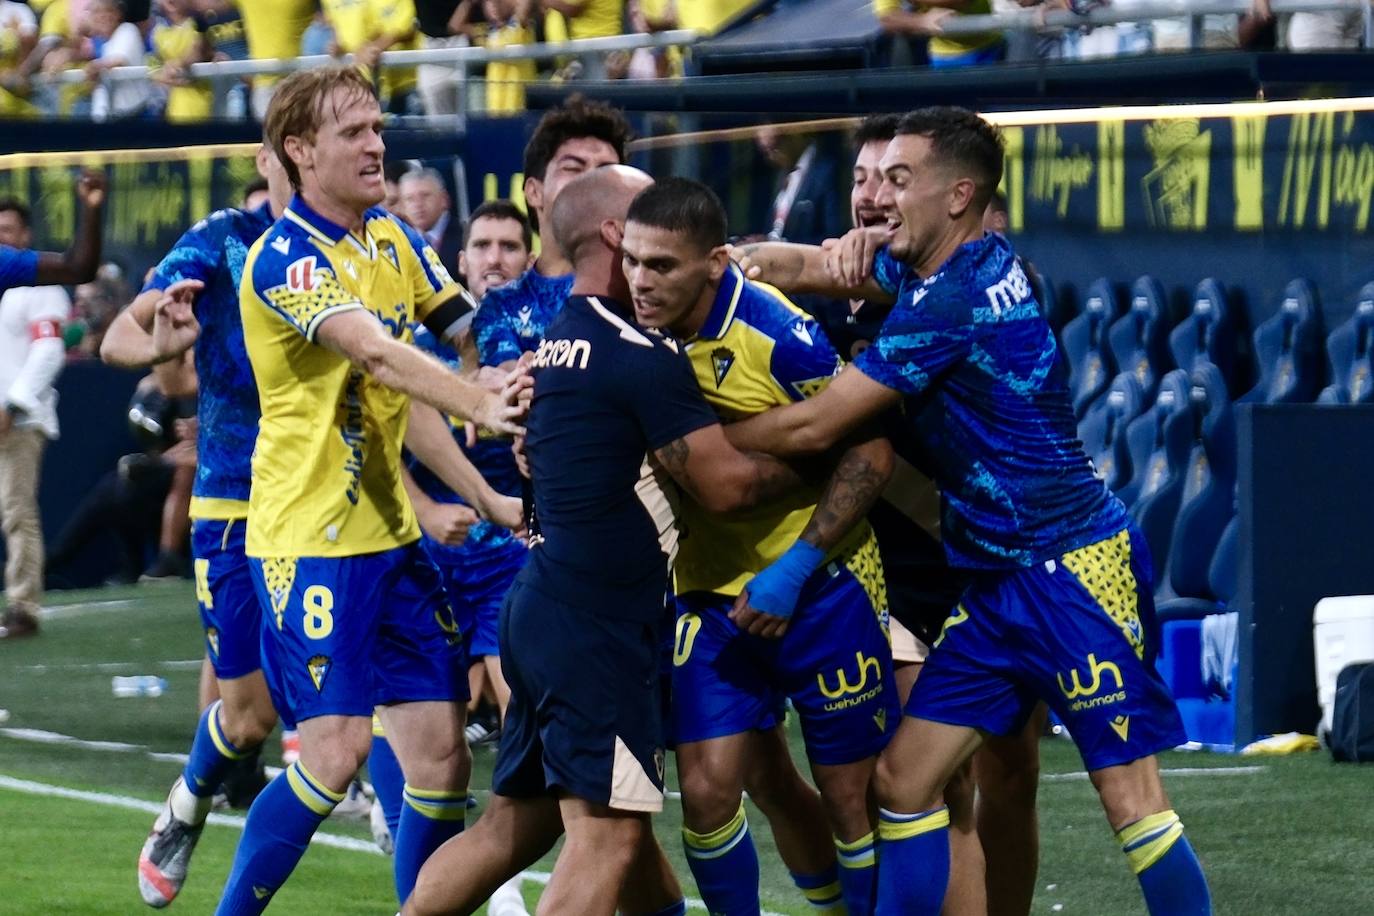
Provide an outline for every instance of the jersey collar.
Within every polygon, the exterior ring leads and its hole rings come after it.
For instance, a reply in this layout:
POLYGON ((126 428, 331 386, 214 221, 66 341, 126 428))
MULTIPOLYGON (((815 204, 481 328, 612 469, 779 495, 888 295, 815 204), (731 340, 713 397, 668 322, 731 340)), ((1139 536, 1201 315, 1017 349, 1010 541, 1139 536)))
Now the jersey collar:
POLYGON ((347 238, 366 256, 372 257, 374 253, 371 235, 365 232, 366 242, 361 241, 346 228, 315 212, 298 193, 292 199, 285 212, 284 217, 304 229, 313 237, 334 246, 347 238))
POLYGON ((732 262, 722 278, 710 311, 703 325, 694 337, 698 339, 719 339, 725 336, 734 318, 740 298, 747 282, 738 266, 732 262))

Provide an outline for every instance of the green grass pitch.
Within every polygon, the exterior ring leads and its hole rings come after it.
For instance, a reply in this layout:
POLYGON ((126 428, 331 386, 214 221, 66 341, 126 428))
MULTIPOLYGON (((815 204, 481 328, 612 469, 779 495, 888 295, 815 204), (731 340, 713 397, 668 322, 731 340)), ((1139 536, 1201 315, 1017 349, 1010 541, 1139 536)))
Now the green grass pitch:
MULTIPOLYGON (((54 595, 42 637, 0 646, 0 706, 11 712, 0 736, 0 913, 134 914, 145 910, 137 895, 134 863, 153 815, 137 806, 159 803, 181 767, 170 755, 185 754, 196 719, 196 661, 203 648, 190 587, 174 585, 54 595), (146 674, 165 676, 170 689, 160 698, 116 699, 110 689, 113 674, 146 674), (33 787, 35 783, 70 790, 78 797, 58 797, 33 787)), ((1332 764, 1325 754, 1253 759, 1172 752, 1163 761, 1165 768, 1186 771, 1166 776, 1169 791, 1208 872, 1219 914, 1328 914, 1370 912, 1374 870, 1374 769, 1332 764)), ((1042 742, 1045 778, 1040 793, 1042 856, 1034 913, 1143 914, 1136 885, 1104 822, 1073 748, 1063 741, 1042 742)), ((388 914, 394 912, 389 860, 364 848, 371 839, 364 822, 334 818, 323 828, 351 848, 313 847, 272 908, 283 913, 388 914)), ((211 912, 240 831, 230 822, 207 827, 185 890, 173 911, 211 912)), ((765 820, 751 818, 763 865, 763 906, 774 913, 803 915, 807 911, 772 848, 765 820)), ((670 799, 657 830, 690 896, 695 891, 680 851, 678 803, 670 799)), ((480 800, 489 784, 494 752, 478 748, 472 782, 480 800)), ((540 887, 537 874, 524 884, 531 911, 540 887)), ((535 866, 547 874, 552 857, 535 866)))

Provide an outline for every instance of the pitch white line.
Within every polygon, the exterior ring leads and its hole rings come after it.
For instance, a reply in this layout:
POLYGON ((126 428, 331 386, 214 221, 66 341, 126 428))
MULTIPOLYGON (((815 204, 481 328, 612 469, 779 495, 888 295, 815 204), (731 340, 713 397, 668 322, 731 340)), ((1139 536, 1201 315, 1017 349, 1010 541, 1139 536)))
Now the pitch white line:
POLYGON ((109 599, 97 601, 82 602, 52 607, 45 607, 39 612, 40 619, 46 621, 84 616, 90 613, 106 612, 125 609, 134 606, 139 602, 135 599, 109 599))
MULTIPOLYGON (((0 775, 0 788, 36 796, 63 798, 157 815, 163 810, 163 804, 125 796, 76 789, 0 775)), ((318 831, 312 838, 312 844, 376 855, 384 855, 373 842, 356 838, 318 831)), ((245 823, 245 817, 212 813, 207 817, 207 823, 242 830, 245 823)), ((551 878, 551 873, 539 871, 523 871, 518 877, 546 886, 551 878)), ((706 911, 705 904, 696 898, 686 898, 687 908, 706 911)), ((765 910, 761 916, 780 916, 784 915, 765 910)))
MULTIPOLYGON (((1169 777, 1190 776, 1230 776, 1253 775, 1266 771, 1266 766, 1220 766, 1218 767, 1186 767, 1161 769, 1161 776, 1169 777)), ((1042 782, 1082 781, 1090 779, 1088 773, 1080 771, 1071 773, 1044 774, 1040 777, 1042 782)))
POLYGON ((15 670, 40 672, 53 671, 92 671, 116 674, 130 669, 137 670, 156 667, 172 670, 188 670, 199 669, 202 664, 202 659, 187 659, 150 662, 117 662, 38 664, 21 666, 15 670))

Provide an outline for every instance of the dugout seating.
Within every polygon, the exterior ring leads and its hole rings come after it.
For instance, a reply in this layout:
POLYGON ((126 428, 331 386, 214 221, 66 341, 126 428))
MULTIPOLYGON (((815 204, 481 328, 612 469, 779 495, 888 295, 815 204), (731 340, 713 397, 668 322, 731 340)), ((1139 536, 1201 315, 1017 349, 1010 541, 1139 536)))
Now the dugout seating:
POLYGON ((1063 350, 1069 365, 1069 389, 1076 417, 1082 418, 1091 404, 1106 388, 1116 372, 1107 339, 1108 329, 1120 316, 1120 304, 1112 284, 1107 278, 1099 278, 1089 287, 1081 313, 1066 324, 1061 335, 1063 350))
POLYGON ((1142 276, 1132 284, 1129 308, 1109 329, 1109 342, 1114 359, 1120 371, 1133 373, 1147 405, 1152 401, 1160 379, 1171 366, 1168 341, 1169 329, 1168 301, 1162 284, 1151 276, 1142 276))
POLYGON ((1238 401, 1257 403, 1311 403, 1320 392, 1323 369, 1321 359, 1323 331, 1322 314, 1315 289, 1306 279, 1295 279, 1286 286, 1279 310, 1255 330, 1253 337, 1259 382, 1238 401))
POLYGON ((1159 601, 1182 597, 1206 599, 1213 598, 1208 578, 1210 560, 1226 526, 1234 514, 1237 455, 1235 420, 1224 380, 1218 367, 1199 362, 1190 376, 1190 401, 1188 410, 1193 426, 1193 441, 1189 453, 1162 578, 1157 581, 1156 596, 1159 601))
POLYGON ((1217 279, 1208 278, 1201 281, 1195 289, 1189 314, 1169 334, 1169 345, 1176 367, 1190 371, 1199 359, 1217 365, 1228 384, 1228 390, 1235 391, 1238 383, 1239 354, 1237 329, 1239 324, 1228 300, 1226 289, 1217 279))
POLYGON ((1319 395, 1318 402, 1335 404, 1366 403, 1374 402, 1374 353, 1371 346, 1374 342, 1374 282, 1367 284, 1360 290, 1352 316, 1332 331, 1325 342, 1330 372, 1330 383, 1319 395))
POLYGON ((1079 436, 1100 477, 1111 489, 1116 490, 1131 477, 1131 465, 1126 440, 1126 431, 1130 423, 1138 417, 1146 405, 1142 390, 1133 373, 1121 371, 1114 379, 1102 397, 1092 406, 1079 424, 1079 436))
POLYGON ((1134 471, 1132 481, 1118 493, 1128 502, 1132 517, 1144 535, 1152 553, 1154 582, 1160 582, 1182 493, 1188 458, 1194 438, 1188 374, 1182 370, 1174 370, 1164 376, 1154 405, 1127 428, 1127 443, 1134 471))

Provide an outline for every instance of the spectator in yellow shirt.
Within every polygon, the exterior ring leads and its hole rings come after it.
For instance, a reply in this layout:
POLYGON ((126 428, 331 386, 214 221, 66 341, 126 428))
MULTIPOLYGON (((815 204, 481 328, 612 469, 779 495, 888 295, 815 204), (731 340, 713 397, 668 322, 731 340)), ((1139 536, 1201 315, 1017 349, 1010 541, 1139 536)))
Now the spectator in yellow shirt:
MULTIPOLYGON (((490 114, 516 114, 525 110, 525 84, 536 77, 536 66, 533 60, 514 60, 488 63, 486 71, 486 108, 490 114)), ((536 41, 530 22, 530 11, 527 0, 483 0, 483 14, 488 24, 486 47, 495 48, 532 44, 536 41)))
POLYGON ((196 81, 188 78, 187 69, 191 64, 209 60, 211 54, 204 21, 193 11, 192 0, 160 0, 161 16, 157 18, 150 34, 150 41, 155 55, 160 64, 155 77, 159 83, 167 87, 166 120, 171 123, 184 123, 204 120, 212 114, 213 96, 209 86, 204 80, 196 81))
MULTIPOLYGON (((573 40, 615 36, 623 34, 624 0, 540 0, 541 6, 550 21, 548 25, 552 27, 558 13, 566 24, 566 38, 573 40)), ((600 56, 581 57, 581 77, 587 79, 606 79, 607 73, 604 58, 600 56)), ((554 41, 561 37, 557 28, 547 28, 545 40, 554 41)))
MULTIPOLYGON (((356 64, 366 73, 371 73, 383 52, 390 50, 406 50, 419 48, 414 0, 321 0, 321 8, 335 35, 335 51, 339 54, 353 54, 356 64)), ((384 109, 394 113, 406 113, 410 97, 417 85, 415 67, 393 68, 382 69, 378 85, 384 109)))
POLYGON ((943 35, 943 24, 951 17, 962 15, 984 15, 992 13, 991 0, 926 0, 910 8, 903 0, 874 0, 874 12, 883 31, 890 35, 929 36, 928 45, 929 63, 932 68, 962 67, 1001 61, 1005 58, 1006 45, 1001 33, 993 32, 964 35, 943 35))
MULTIPOLYGON (((316 8, 315 0, 231 0, 241 13, 249 57, 256 60, 292 59, 300 55, 302 36, 313 19, 316 8)), ((265 118, 266 110, 276 83, 283 79, 279 74, 254 77, 251 104, 252 112, 260 121, 265 118)), ((210 0, 211 5, 225 6, 225 0, 210 0)))

